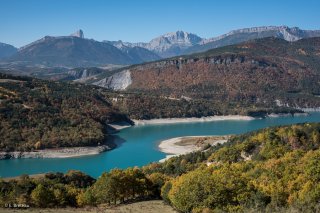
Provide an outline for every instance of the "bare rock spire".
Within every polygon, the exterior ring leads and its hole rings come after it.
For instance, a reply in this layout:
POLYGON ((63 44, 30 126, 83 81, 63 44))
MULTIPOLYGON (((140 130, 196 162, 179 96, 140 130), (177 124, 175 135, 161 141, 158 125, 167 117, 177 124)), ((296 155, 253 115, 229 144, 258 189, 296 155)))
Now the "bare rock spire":
POLYGON ((79 37, 80 38, 84 38, 84 34, 82 30, 80 28, 79 30, 69 36, 79 37))

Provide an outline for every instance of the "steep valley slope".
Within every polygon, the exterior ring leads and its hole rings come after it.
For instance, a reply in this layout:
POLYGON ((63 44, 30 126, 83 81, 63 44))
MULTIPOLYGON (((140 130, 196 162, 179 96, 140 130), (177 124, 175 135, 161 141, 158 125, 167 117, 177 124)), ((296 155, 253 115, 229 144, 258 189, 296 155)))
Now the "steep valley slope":
POLYGON ((95 146, 105 144, 110 138, 107 131, 108 123, 119 121, 131 122, 129 118, 112 105, 110 92, 97 87, 89 86, 77 83, 67 83, 41 80, 27 77, 18 77, 0 73, 0 151, 4 152, 15 151, 31 151, 48 148, 72 147, 87 146, 95 146))
MULTIPOLYGON (((200 102, 214 108, 219 113, 225 114, 236 113, 245 114, 249 111, 255 111, 279 108, 307 108, 320 106, 320 71, 320 38, 303 39, 295 42, 288 42, 284 40, 275 38, 265 38, 246 42, 241 44, 215 49, 202 53, 163 60, 124 68, 119 70, 116 74, 101 80, 94 84, 112 89, 153 96, 170 102, 181 101, 192 103, 200 102)), ((132 111, 135 106, 131 106, 127 110, 132 111)), ((162 117, 161 112, 157 117, 162 117)))

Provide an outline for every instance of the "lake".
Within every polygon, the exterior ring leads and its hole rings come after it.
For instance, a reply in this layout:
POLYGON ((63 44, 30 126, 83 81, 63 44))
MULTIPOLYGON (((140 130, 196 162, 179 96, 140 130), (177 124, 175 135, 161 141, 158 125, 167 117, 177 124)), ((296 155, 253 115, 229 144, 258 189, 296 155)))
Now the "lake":
POLYGON ((320 113, 316 112, 306 116, 294 116, 280 117, 250 120, 228 121, 218 121, 204 122, 152 125, 144 125, 134 126, 120 131, 116 135, 119 139, 117 142, 118 147, 113 150, 96 155, 72 158, 56 159, 22 159, 0 160, 0 177, 7 177, 18 176, 22 174, 33 174, 50 172, 65 172, 72 169, 76 170, 80 170, 94 177, 100 176, 103 171, 107 171, 114 168, 124 168, 136 166, 142 166, 159 160, 165 158, 166 154, 158 151, 157 146, 159 142, 173 137, 199 135, 214 135, 237 134, 243 133, 266 127, 289 124, 307 122, 320 122, 320 113))

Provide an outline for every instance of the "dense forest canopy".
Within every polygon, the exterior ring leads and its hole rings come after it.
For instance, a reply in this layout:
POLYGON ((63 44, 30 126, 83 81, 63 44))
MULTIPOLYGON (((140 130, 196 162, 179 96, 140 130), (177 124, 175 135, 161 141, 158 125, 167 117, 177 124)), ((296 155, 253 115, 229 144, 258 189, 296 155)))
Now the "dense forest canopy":
POLYGON ((96 145, 104 143, 108 138, 106 130, 108 123, 116 121, 131 121, 114 107, 113 107, 107 92, 100 91, 100 88, 78 84, 62 83, 58 82, 48 81, 25 77, 16 77, 4 74, 0 74, 0 150, 5 151, 11 151, 15 150, 28 151, 47 148, 83 146, 96 145))

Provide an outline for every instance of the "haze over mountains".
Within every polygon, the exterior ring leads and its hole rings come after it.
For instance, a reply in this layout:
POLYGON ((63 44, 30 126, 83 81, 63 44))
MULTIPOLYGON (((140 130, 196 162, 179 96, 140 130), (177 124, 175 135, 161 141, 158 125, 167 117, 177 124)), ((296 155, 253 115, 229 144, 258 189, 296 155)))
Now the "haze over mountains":
POLYGON ((235 30, 223 35, 217 37, 206 39, 191 33, 180 31, 165 34, 153 39, 149 42, 142 42, 134 43, 119 41, 106 41, 101 42, 90 39, 86 39, 82 30, 77 31, 69 36, 61 36, 55 37, 51 36, 47 36, 18 49, 10 45, 0 44, 0 58, 4 64, 8 63, 12 66, 21 65, 55 67, 65 67, 69 68, 78 67, 103 66, 108 64, 125 65, 137 64, 185 54, 190 54, 228 45, 237 44, 249 40, 268 37, 275 37, 284 39, 288 41, 296 41, 300 39, 320 36, 320 30, 302 30, 296 27, 290 28, 286 26, 269 26, 265 27, 258 27, 235 30))

